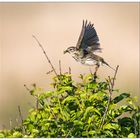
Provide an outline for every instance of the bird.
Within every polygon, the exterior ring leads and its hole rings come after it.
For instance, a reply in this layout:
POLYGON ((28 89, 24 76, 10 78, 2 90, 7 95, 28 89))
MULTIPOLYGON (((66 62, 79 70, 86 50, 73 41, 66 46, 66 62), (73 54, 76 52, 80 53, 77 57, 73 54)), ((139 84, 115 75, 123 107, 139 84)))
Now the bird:
POLYGON ((64 52, 64 54, 68 53, 71 54, 74 59, 78 62, 79 62, 84 65, 93 66, 95 65, 95 74, 94 72, 95 77, 97 77, 96 74, 99 67, 104 64, 114 70, 103 58, 95 54, 97 52, 102 52, 102 48, 100 47, 99 38, 93 24, 92 23, 87 21, 88 20, 83 20, 82 27, 82 29, 76 45, 77 46, 72 46, 67 48, 64 52))

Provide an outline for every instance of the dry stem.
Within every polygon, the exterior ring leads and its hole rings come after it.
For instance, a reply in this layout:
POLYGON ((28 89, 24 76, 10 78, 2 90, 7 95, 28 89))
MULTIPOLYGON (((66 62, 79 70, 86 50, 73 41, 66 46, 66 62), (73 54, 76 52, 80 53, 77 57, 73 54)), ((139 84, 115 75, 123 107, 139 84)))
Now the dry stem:
MULTIPOLYGON (((18 106, 19 117, 20 117, 22 123, 23 123, 23 119, 21 111, 20 106, 18 106)), ((22 129, 23 133, 25 133, 25 129, 23 125, 22 124, 22 129)))
POLYGON ((61 64, 61 60, 59 60, 59 68, 60 76, 62 73, 61 64))
POLYGON ((54 67, 46 53, 46 52, 43 47, 39 41, 36 37, 37 36, 32 35, 34 39, 35 39, 39 46, 42 50, 47 60, 50 65, 56 76, 58 75, 54 67))
POLYGON ((113 91, 116 78, 117 70, 118 72, 119 64, 116 68, 114 76, 112 80, 110 79, 112 78, 108 77, 109 78, 108 83, 109 93, 109 97, 108 102, 106 107, 105 112, 101 121, 101 125, 100 130, 101 130, 104 124, 105 119, 107 114, 110 103, 111 102, 112 94, 113 91))

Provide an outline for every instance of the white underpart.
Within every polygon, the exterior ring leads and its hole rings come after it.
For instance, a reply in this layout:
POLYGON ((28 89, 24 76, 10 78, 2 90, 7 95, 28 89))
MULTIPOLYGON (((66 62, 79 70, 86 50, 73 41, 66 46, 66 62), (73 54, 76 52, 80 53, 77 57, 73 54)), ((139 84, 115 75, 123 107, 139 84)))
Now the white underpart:
MULTIPOLYGON (((86 65, 90 65, 91 66, 97 64, 97 61, 92 59, 91 61, 91 59, 87 59, 84 64, 86 65)), ((82 62, 81 61, 81 63, 82 63, 82 62)))
POLYGON ((100 61, 99 64, 100 66, 104 64, 100 61))

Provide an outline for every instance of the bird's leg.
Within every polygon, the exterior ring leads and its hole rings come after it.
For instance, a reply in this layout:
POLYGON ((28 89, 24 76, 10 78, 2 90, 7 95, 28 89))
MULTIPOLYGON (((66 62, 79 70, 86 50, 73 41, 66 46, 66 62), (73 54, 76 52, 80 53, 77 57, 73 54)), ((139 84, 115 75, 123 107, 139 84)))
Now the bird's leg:
POLYGON ((96 82, 97 76, 97 72, 99 68, 99 67, 98 63, 95 68, 95 71, 93 77, 93 81, 96 82))

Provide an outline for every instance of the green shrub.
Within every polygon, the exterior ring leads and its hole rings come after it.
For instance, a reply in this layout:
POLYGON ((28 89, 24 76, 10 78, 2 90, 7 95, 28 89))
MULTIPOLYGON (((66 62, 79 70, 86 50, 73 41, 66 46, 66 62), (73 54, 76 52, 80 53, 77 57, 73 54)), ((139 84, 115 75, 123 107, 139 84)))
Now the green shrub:
POLYGON ((119 93, 119 91, 114 89, 113 86, 112 80, 113 79, 109 78, 104 81, 101 81, 98 79, 95 81, 92 80, 93 76, 92 74, 86 76, 80 75, 81 82, 74 82, 70 74, 65 73, 57 76, 53 78, 54 82, 50 85, 55 89, 51 91, 44 91, 34 85, 32 90, 30 90, 31 95, 37 99, 37 103, 35 108, 30 109, 29 113, 26 119, 22 123, 21 125, 11 130, 0 130, 0 138, 9 137, 40 138, 40 137, 53 138, 67 137, 72 138, 78 137, 93 138, 108 138, 106 137, 119 138, 129 137, 131 138, 140 137, 140 108, 135 105, 136 99, 131 97, 129 93, 119 93))

